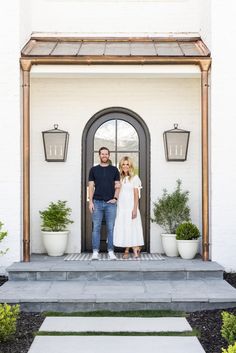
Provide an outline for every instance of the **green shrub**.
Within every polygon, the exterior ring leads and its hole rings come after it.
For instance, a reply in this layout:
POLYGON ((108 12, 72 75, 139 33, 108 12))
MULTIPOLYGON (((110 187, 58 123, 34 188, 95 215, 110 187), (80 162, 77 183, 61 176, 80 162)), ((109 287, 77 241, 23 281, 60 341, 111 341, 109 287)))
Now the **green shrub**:
POLYGON ((176 230, 176 239, 179 240, 189 240, 198 239, 200 235, 200 232, 197 226, 189 222, 187 222, 179 225, 176 230))
POLYGON ((232 346, 231 344, 227 349, 227 350, 223 348, 222 349, 222 353, 236 353, 236 343, 232 346))
MULTIPOLYGON (((2 242, 4 238, 8 235, 7 231, 2 231, 2 228, 3 224, 0 220, 0 243, 2 242)), ((8 250, 9 249, 4 250, 6 251, 0 250, 0 255, 4 255, 8 250)))
POLYGON ((156 223, 160 225, 167 233, 175 234, 177 228, 181 223, 185 222, 190 221, 190 208, 187 206, 188 200, 189 191, 182 191, 181 186, 182 182, 179 179, 176 181, 177 185, 175 191, 169 194, 164 188, 162 197, 158 199, 158 201, 153 203, 154 206, 153 211, 154 216, 151 220, 156 223))
POLYGON ((222 318, 223 324, 221 330, 222 337, 230 344, 232 345, 233 344, 236 342, 236 315, 228 313, 229 312, 222 312, 222 318))
POLYGON ((3 342, 8 340, 12 338, 16 331, 16 322, 19 316, 20 310, 19 305, 9 306, 11 305, 5 304, 0 304, 0 342, 3 342))
POLYGON ((41 228, 44 231, 50 231, 55 232, 62 231, 66 230, 68 224, 73 223, 73 221, 69 219, 69 217, 71 213, 71 208, 66 207, 66 202, 68 201, 62 201, 58 200, 57 203, 55 203, 51 202, 48 207, 48 208, 43 211, 39 211, 42 222, 43 220, 41 228))

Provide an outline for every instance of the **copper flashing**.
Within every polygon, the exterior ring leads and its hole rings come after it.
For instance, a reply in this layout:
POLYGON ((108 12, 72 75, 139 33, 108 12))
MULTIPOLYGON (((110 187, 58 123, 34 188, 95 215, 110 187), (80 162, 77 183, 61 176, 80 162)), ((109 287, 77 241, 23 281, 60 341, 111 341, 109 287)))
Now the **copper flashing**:
POLYGON ((21 57, 25 58, 42 57, 46 58, 60 56, 74 58, 80 58, 85 56, 94 57, 108 56, 117 57, 128 57, 135 58, 141 54, 144 57, 154 56, 159 58, 162 57, 210 57, 210 52, 206 46, 200 38, 115 38, 76 38, 41 37, 34 37, 29 40, 22 50, 21 57))

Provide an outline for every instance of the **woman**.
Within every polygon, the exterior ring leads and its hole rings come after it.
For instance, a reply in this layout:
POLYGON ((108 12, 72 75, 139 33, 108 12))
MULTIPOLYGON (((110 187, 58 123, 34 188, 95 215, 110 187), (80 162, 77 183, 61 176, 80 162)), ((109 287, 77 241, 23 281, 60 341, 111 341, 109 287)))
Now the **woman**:
POLYGON ((140 212, 138 207, 138 203, 141 186, 141 182, 138 176, 134 174, 134 167, 132 162, 130 158, 126 156, 121 159, 119 165, 121 186, 118 203, 117 204, 117 212, 114 229, 114 245, 118 247, 126 247, 123 258, 127 259, 129 256, 129 248, 133 247, 134 257, 139 258, 141 246, 144 245, 142 225, 141 221, 140 212))

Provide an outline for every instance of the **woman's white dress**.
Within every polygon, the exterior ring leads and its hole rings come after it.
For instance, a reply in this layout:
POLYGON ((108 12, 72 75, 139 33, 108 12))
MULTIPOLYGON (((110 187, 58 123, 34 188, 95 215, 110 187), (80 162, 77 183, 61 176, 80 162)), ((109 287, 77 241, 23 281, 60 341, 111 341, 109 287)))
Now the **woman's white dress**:
POLYGON ((140 195, 141 183, 141 179, 136 175, 131 179, 129 181, 128 176, 124 178, 121 184, 121 188, 117 205, 117 212, 114 229, 113 241, 115 246, 120 247, 129 247, 140 246, 144 245, 143 234, 140 212, 138 208, 137 213, 137 217, 132 220, 132 212, 134 204, 134 189, 137 188, 140 195))

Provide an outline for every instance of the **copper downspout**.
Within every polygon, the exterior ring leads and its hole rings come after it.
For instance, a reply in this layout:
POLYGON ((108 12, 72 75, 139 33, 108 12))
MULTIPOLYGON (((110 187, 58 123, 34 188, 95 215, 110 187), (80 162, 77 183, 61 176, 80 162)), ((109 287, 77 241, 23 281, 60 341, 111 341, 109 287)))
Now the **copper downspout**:
POLYGON ((30 262, 30 74, 31 62, 26 60, 21 62, 21 66, 23 74, 23 82, 22 86, 23 90, 23 258, 24 262, 30 262))
POLYGON ((208 81, 208 73, 210 66, 210 60, 207 65, 205 62, 200 64, 201 70, 201 98, 202 134, 202 238, 202 255, 203 261, 209 261, 209 159, 208 155, 209 151, 208 134, 208 90, 209 86, 208 81))

